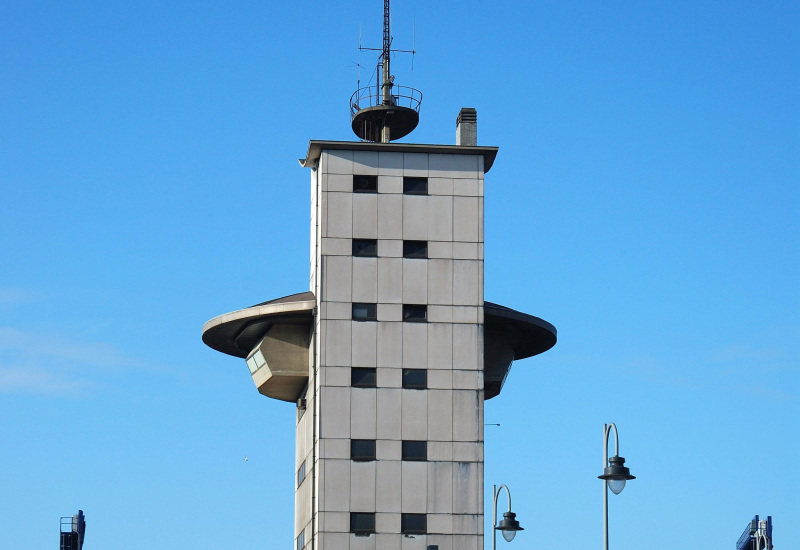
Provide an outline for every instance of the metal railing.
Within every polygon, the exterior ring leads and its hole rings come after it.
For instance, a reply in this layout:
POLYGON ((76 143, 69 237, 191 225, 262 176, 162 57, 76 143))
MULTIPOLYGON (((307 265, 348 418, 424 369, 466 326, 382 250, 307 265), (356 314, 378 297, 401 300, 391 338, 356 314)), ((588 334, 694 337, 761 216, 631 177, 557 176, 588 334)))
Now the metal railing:
MULTIPOLYGON (((387 104, 383 101, 383 94, 380 86, 374 86, 364 87, 359 89, 350 97, 350 104, 351 118, 355 116, 358 112, 366 108, 379 106, 387 104)), ((393 85, 391 90, 390 101, 389 105, 408 108, 413 110, 418 113, 422 99, 422 94, 419 90, 405 86, 393 85)))

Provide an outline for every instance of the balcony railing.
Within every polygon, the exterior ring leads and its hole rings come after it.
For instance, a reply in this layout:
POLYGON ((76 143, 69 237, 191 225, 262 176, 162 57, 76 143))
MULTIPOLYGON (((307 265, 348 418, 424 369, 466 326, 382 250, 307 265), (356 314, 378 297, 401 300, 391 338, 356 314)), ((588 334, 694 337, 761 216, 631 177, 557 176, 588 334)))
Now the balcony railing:
POLYGON ((350 101, 351 118, 355 116, 359 111, 371 107, 375 107, 383 105, 403 107, 411 109, 418 113, 422 99, 422 93, 418 90, 408 87, 396 85, 392 86, 389 104, 385 103, 383 97, 383 93, 380 86, 374 86, 364 87, 359 89, 351 96, 350 101))

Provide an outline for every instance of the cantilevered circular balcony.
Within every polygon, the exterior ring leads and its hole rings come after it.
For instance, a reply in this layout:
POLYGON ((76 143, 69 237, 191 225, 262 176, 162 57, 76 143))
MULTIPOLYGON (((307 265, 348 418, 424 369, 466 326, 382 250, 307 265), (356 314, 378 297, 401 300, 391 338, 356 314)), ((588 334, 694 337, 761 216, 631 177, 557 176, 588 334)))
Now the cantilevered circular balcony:
POLYGON ((384 127, 388 127, 391 140, 402 138, 415 129, 419 121, 419 112, 422 99, 422 93, 414 88, 392 85, 387 101, 380 86, 363 87, 356 91, 350 98, 350 107, 353 132, 360 138, 364 140, 377 142, 381 141, 381 134, 384 127))
MULTIPOLYGON (((258 391, 266 396, 285 401, 295 401, 301 394, 308 378, 309 359, 315 302, 314 293, 304 292, 260 304, 214 318, 204 325, 202 339, 208 346, 220 352, 247 360, 258 391)), ((554 346, 557 338, 555 327, 542 319, 490 302, 484 302, 484 398, 489 399, 499 394, 510 370, 512 362, 543 353, 554 346)))

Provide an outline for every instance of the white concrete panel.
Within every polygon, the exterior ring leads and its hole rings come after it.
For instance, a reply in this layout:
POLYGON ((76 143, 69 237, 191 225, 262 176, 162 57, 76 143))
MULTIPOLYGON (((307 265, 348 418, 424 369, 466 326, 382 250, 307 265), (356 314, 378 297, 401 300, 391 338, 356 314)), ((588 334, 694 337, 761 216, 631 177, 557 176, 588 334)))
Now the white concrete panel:
POLYGON ((405 322, 402 324, 403 332, 403 338, 402 342, 403 348, 403 361, 402 366, 405 368, 427 368, 427 323, 419 323, 405 322))
POLYGON ((353 174, 362 175, 378 175, 378 151, 353 151, 353 174))
POLYGON ((378 271, 377 272, 378 258, 362 257, 355 257, 351 259, 353 263, 352 270, 352 301, 356 302, 377 303, 378 271))
POLYGON ((427 198, 428 204, 428 228, 427 239, 431 241, 453 241, 453 198, 449 196, 431 196, 427 198))
POLYGON ((483 385, 482 375, 480 370, 453 370, 453 389, 476 390, 482 389, 483 385))
POLYGON ((383 388, 400 388, 402 385, 402 369, 397 367, 380 368, 379 366, 377 373, 380 381, 380 386, 383 388))
MULTIPOLYGON (((393 303, 402 304, 403 258, 377 258, 378 273, 377 274, 377 302, 382 303, 393 303)), ((402 243, 402 241, 378 241, 381 243, 402 243)))
POLYGON ((383 322, 402 322, 402 304, 396 304, 378 303, 377 308, 378 321, 383 322))
POLYGON ((428 461, 431 462, 449 462, 453 460, 453 443, 448 441, 436 441, 430 440, 427 445, 428 461))
MULTIPOLYGON (((402 441, 398 440, 378 439, 376 442, 376 458, 379 463, 382 461, 392 461, 398 465, 398 476, 399 474, 399 461, 402 455, 402 441)), ((399 415, 399 407, 398 409, 398 417, 399 415)))
POLYGON ((428 462, 421 462, 403 461, 401 464, 402 489, 401 498, 401 511, 405 513, 426 513, 426 501, 428 469, 428 462))
POLYGON ((377 194, 378 208, 378 219, 377 237, 380 239, 396 239, 401 240, 403 237, 403 196, 399 194, 377 194))
POLYGON ((478 299, 479 293, 478 289, 480 278, 480 271, 482 267, 482 263, 476 260, 453 260, 453 303, 456 305, 466 305, 479 306, 478 299))
POLYGON ((428 257, 430 258, 453 259, 453 242, 448 242, 436 241, 428 240, 428 257))
POLYGON ((426 536, 411 536, 407 537, 403 536, 400 540, 401 540, 401 550, 426 550, 426 536))
POLYGON ((349 387, 351 382, 350 377, 350 367, 325 366, 321 368, 325 378, 324 384, 328 386, 334 386, 349 387))
POLYGON ((378 239, 378 195, 370 193, 353 193, 352 198, 353 217, 352 220, 352 232, 354 238, 363 238, 378 239))
POLYGON ((406 240, 428 240, 428 201, 430 197, 414 195, 403 195, 403 205, 402 209, 403 215, 403 233, 402 238, 406 240))
POLYGON ((479 228, 480 224, 479 213, 479 199, 475 197, 453 197, 453 240, 467 242, 479 242, 479 228))
POLYGON ((461 390, 455 390, 452 392, 453 398, 453 420, 452 441, 477 441, 481 439, 480 410, 483 404, 481 392, 477 391, 461 390))
MULTIPOLYGON (((453 505, 453 463, 449 462, 428 462, 427 513, 448 514, 452 513, 453 505)), ((437 531, 440 532, 449 532, 447 531, 437 531)))
POLYGON ((343 256, 325 256, 323 259, 324 282, 325 286, 323 293, 322 300, 328 301, 345 302, 351 302, 352 276, 352 258, 343 256))
POLYGON ((321 389, 321 397, 320 434, 320 438, 350 438, 350 396, 351 388, 347 387, 325 387, 321 389))
POLYGON ((353 188, 353 176, 349 173, 347 174, 330 174, 326 176, 326 183, 323 187, 323 190, 335 192, 352 192, 353 188))
POLYGON ((350 460, 332 460, 330 459, 321 461, 325 498, 319 507, 325 511, 333 511, 350 512, 350 460))
MULTIPOLYGON (((317 540, 317 546, 314 550, 349 550, 349 541, 352 536, 349 532, 349 513, 341 513, 337 512, 324 514, 324 523, 332 529, 336 529, 336 531, 325 530, 321 532, 317 540)), ((310 539, 307 539, 307 549, 309 547, 308 543, 310 539)))
POLYGON ((428 387, 430 389, 438 389, 449 390, 453 389, 453 373, 452 369, 441 370, 429 368, 427 377, 428 387))
POLYGON ((321 238, 321 255, 330 255, 347 256, 352 255, 352 242, 350 239, 332 238, 321 238))
POLYGON ((457 196, 479 196, 479 181, 477 177, 473 178, 464 178, 454 179, 454 190, 453 194, 457 196))
MULTIPOLYGON (((326 459, 350 460, 350 439, 342 439, 326 438, 319 441, 320 449, 319 454, 319 458, 326 459)), ((310 477, 310 466, 307 464, 307 477, 310 477)))
POLYGON ((480 463, 453 463, 454 467, 453 478, 453 510, 455 513, 472 514, 478 514, 481 512, 480 505, 480 491, 482 487, 482 476, 479 470, 480 463))
POLYGON ((352 317, 352 304, 349 302, 323 302, 320 306, 320 313, 322 318, 328 320, 346 320, 350 321, 352 317))
POLYGON ((429 165, 428 154, 424 153, 404 153, 404 176, 427 177, 429 174, 429 165))
MULTIPOLYGON (((377 325, 377 354, 376 363, 377 367, 397 368, 402 366, 402 331, 403 327, 402 322, 377 322, 379 323, 372 323, 377 325)), ((384 386, 383 380, 380 385, 384 386)))
POLYGON ((376 487, 376 498, 375 511, 379 513, 382 512, 399 512, 401 508, 401 462, 396 460, 378 460, 376 463, 377 474, 376 487))
POLYGON ((377 354, 377 323, 373 322, 352 322, 352 356, 351 365, 359 367, 375 367, 377 354))
MULTIPOLYGON (((403 154, 398 152, 385 152, 383 151, 378 153, 378 172, 380 175, 403 176, 403 154)), ((384 192, 382 188, 380 192, 384 192)))
MULTIPOLYGON (((480 533, 480 527, 482 516, 475 514, 458 514, 453 516, 453 531, 460 534, 476 534, 480 533)), ((498 516, 502 518, 501 512, 498 509, 498 516)))
MULTIPOLYGON (((376 543, 376 549, 381 550, 401 550, 401 538, 396 534, 388 534, 378 533, 375 535, 376 543)), ((440 548, 439 550, 444 550, 440 548)))
POLYGON ((451 369, 453 366, 453 328, 451 324, 437 323, 428 323, 428 358, 427 363, 428 369, 451 369))
POLYGON ((461 260, 477 260, 482 259, 478 252, 480 243, 454 242, 453 245, 453 258, 461 260))
POLYGON ((403 241, 400 239, 382 239, 378 241, 378 255, 382 258, 402 258, 403 254, 403 241))
POLYGON ((483 444, 479 442, 453 442, 453 460, 457 462, 483 462, 483 444))
POLYGON ((323 321, 322 326, 326 353, 325 353, 327 364, 333 366, 350 366, 351 362, 351 329, 352 321, 330 320, 332 321, 323 321))
POLYGON ((453 261, 445 259, 429 259, 427 263, 428 267, 427 273, 428 277, 428 304, 451 305, 453 302, 453 261))
POLYGON ((476 306, 453 306, 452 310, 452 323, 468 323, 475 324, 479 322, 478 307, 476 306))
POLYGON ((381 176, 379 182, 379 190, 381 194, 403 194, 403 180, 402 176, 386 175, 388 176, 381 176))
POLYGON ((380 513, 376 513, 376 531, 380 533, 399 533, 401 526, 401 513, 380 513))
POLYGON ((429 177, 428 182, 428 191, 429 195, 449 196, 453 195, 453 178, 429 177))
POLYGON ((420 259, 412 259, 402 258, 402 302, 406 304, 427 304, 428 300, 428 275, 427 273, 428 261, 420 259))
POLYGON ((484 197, 478 197, 478 213, 479 219, 478 242, 483 243, 484 241, 484 197))
POLYGON ((322 172, 329 174, 353 174, 353 151, 343 150, 329 150, 322 153, 321 157, 321 161, 325 163, 322 167, 322 172))
POLYGON ((323 199, 327 201, 327 225, 322 237, 347 238, 352 238, 352 223, 353 219, 352 204, 353 193, 335 192, 328 192, 323 194, 323 199))
POLYGON ((478 155, 435 154, 429 155, 429 175, 433 177, 472 178, 477 177, 478 161, 478 155))
POLYGON ((477 325, 467 324, 455 324, 453 327, 453 363, 454 369, 463 370, 473 370, 477 369, 481 366, 478 355, 483 353, 480 337, 481 327, 477 325))
POLYGON ((377 439, 386 440, 396 440, 398 441, 402 439, 402 392, 409 390, 380 388, 377 392, 377 439))
POLYGON ((349 550, 383 550, 376 546, 376 539, 374 535, 366 537, 361 537, 350 534, 350 541, 349 550))
POLYGON ((401 390, 402 408, 401 431, 402 439, 411 440, 428 440, 428 398, 429 390, 401 390))
POLYGON ((453 320, 453 306, 445 305, 428 305, 427 312, 428 323, 451 323, 453 320))
POLYGON ((429 389, 427 431, 428 439, 432 441, 447 441, 452 440, 453 428, 453 395, 451 390, 439 390, 429 389))
POLYGON ((375 510, 376 502, 376 462, 359 462, 351 461, 351 473, 350 500, 351 510, 364 510, 366 511, 375 510))
POLYGON ((376 439, 377 435, 376 425, 377 423, 377 390, 374 388, 353 388, 351 392, 350 421, 351 438, 356 439, 376 439))

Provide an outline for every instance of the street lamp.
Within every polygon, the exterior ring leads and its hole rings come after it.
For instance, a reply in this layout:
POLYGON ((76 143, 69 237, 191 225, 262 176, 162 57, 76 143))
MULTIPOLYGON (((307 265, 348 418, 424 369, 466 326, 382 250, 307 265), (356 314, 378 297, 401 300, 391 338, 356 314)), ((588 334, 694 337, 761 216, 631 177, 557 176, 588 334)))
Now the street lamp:
POLYGON ((604 495, 604 550, 608 550, 608 488, 615 494, 619 494, 624 488, 627 480, 635 479, 635 476, 630 475, 630 469, 624 466, 625 459, 619 456, 619 440, 617 428, 614 423, 604 425, 603 460, 604 473, 597 478, 605 480, 603 493, 604 495), (610 432, 613 427, 615 438, 615 455, 609 459, 608 454, 608 444, 610 432))
POLYGON ((524 530, 516 519, 516 514, 511 511, 511 498, 509 488, 505 485, 501 485, 498 489, 497 485, 493 485, 493 531, 492 550, 496 550, 496 531, 502 531, 503 537, 507 542, 511 542, 514 538, 517 531, 524 530), (504 513, 499 525, 497 523, 497 503, 500 491, 500 489, 505 488, 508 498, 508 512, 504 513))

